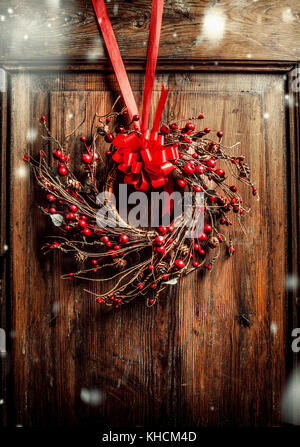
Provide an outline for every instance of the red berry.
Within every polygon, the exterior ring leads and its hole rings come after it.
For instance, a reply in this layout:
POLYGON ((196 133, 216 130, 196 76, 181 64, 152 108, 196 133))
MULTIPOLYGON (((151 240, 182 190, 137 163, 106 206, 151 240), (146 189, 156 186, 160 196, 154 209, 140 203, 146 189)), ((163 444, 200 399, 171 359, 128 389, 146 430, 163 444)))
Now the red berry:
POLYGON ((201 192, 202 190, 203 189, 199 186, 195 186, 194 188, 195 192, 201 192))
POLYGON ((41 120, 44 124, 46 120, 46 118, 42 113, 41 118, 41 120))
POLYGON ((216 165, 216 160, 212 159, 209 159, 206 164, 207 164, 208 167, 215 167, 216 165))
POLYGON ((191 144, 192 143, 192 139, 188 138, 190 137, 184 136, 182 139, 182 141, 187 142, 185 143, 191 144))
POLYGON ((210 196, 209 195, 208 200, 210 203, 215 203, 217 200, 216 196, 210 196))
POLYGON ((155 241, 156 244, 161 245, 163 244, 164 240, 163 236, 156 236, 155 241))
POLYGON ((105 243, 109 242, 109 237, 107 236, 102 236, 100 240, 105 243))
POLYGON ((198 119, 204 119, 205 116, 203 114, 199 114, 198 117, 198 119))
POLYGON ((110 252, 111 257, 114 257, 112 258, 116 257, 116 255, 115 251, 111 249, 111 250, 108 251, 109 254, 110 252))
POLYGON ((237 203, 237 199, 236 198, 232 198, 230 203, 233 205, 233 204, 237 203))
POLYGON ((149 302, 152 306, 155 302, 155 300, 154 299, 150 299, 149 302))
POLYGON ((139 121, 140 119, 139 114, 138 116, 137 114, 133 116, 133 121, 139 121))
POLYGON ((199 254, 203 256, 204 254, 205 256, 205 252, 202 248, 200 249, 199 250, 199 254))
POLYGON ((167 233, 167 231, 168 231, 166 226, 160 225, 158 228, 160 234, 163 235, 167 233))
POLYGON ((90 236, 92 233, 90 229, 88 228, 84 228, 82 232, 85 236, 90 236))
POLYGON ((56 159, 61 159, 61 158, 63 155, 62 151, 58 149, 59 150, 55 150, 53 153, 53 157, 56 159))
POLYGON ((206 241, 207 239, 207 234, 205 232, 201 232, 200 234, 199 232, 198 239, 201 241, 206 241))
POLYGON ((125 127, 124 126, 120 126, 116 128, 116 133, 122 133, 122 135, 125 131, 125 127))
POLYGON ((78 222, 79 226, 83 228, 85 228, 87 225, 86 221, 82 219, 81 218, 78 222))
POLYGON ((168 232, 173 232, 174 231, 174 227, 171 225, 167 227, 168 232))
POLYGON ((111 133, 107 133, 105 137, 105 141, 109 143, 111 143, 114 139, 114 135, 111 133))
POLYGON ((71 211, 75 213, 76 212, 78 211, 78 207, 75 205, 71 204, 69 208, 70 208, 71 211))
POLYGON ((192 156, 195 160, 196 159, 200 156, 196 153, 193 153, 192 156))
POLYGON ((208 134, 209 132, 210 134, 211 129, 209 128, 205 128, 204 131, 204 133, 208 134))
POLYGON ((225 175, 225 171, 222 169, 216 169, 215 173, 219 176, 222 177, 226 176, 225 175))
POLYGON ((201 175, 202 174, 205 172, 205 167, 201 165, 197 166, 196 165, 195 171, 196 173, 201 175))
POLYGON ((93 159, 92 155, 88 154, 83 154, 82 157, 82 161, 86 164, 90 164, 92 161, 92 157, 93 159))
POLYGON ((178 129, 178 125, 176 123, 172 123, 171 125, 170 123, 170 128, 173 130, 177 130, 178 129))
POLYGON ((111 120, 111 118, 109 117, 107 118, 106 119, 106 123, 109 123, 111 120))
POLYGON ((72 227, 70 225, 66 225, 65 228, 65 230, 69 231, 69 229, 70 231, 72 227))
POLYGON ((185 180, 181 179, 179 179, 178 178, 177 183, 179 187, 184 187, 186 184, 185 180))
POLYGON ((195 267, 199 267, 199 262, 195 261, 193 263, 194 268, 195 267))
POLYGON ((191 122, 186 123, 186 127, 185 125, 186 129, 193 131, 194 129, 195 131, 195 124, 191 122))
POLYGON ((195 171, 195 167, 194 167, 189 163, 187 163, 184 167, 184 172, 188 175, 192 175, 195 171))
POLYGON ((230 187, 230 189, 232 192, 236 192, 237 191, 237 187, 233 185, 233 186, 230 187))
POLYGON ((164 246, 160 245, 161 246, 158 246, 156 250, 157 252, 157 253, 161 254, 161 255, 165 253, 165 249, 166 250, 164 246))
POLYGON ((156 284, 152 284, 151 287, 152 289, 156 289, 157 287, 157 285, 156 284))
POLYGON ((129 237, 125 234, 124 234, 122 235, 121 235, 119 239, 120 243, 124 244, 128 242, 129 241, 129 237))
POLYGON ((50 194, 47 195, 47 200, 50 202, 55 202, 56 199, 54 195, 50 194))
POLYGON ((76 218, 75 214, 70 212, 70 213, 67 214, 66 217, 67 220, 75 220, 76 218))
POLYGON ((68 171, 67 170, 65 166, 61 166, 59 169, 59 174, 64 175, 66 175, 68 171))
POLYGON ((165 135, 170 133, 171 131, 170 127, 166 125, 163 125, 160 130, 162 134, 166 134, 165 135))
POLYGON ((217 134, 218 137, 221 138, 225 135, 224 134, 223 131, 219 131, 217 134))
POLYGON ((86 137, 85 136, 81 136, 80 140, 83 142, 86 142, 86 137))
POLYGON ((56 214, 57 210, 56 212, 56 208, 52 207, 51 209, 50 207, 50 213, 52 214, 56 214))
POLYGON ((212 226, 208 224, 204 225, 204 232, 207 233, 211 233, 212 231, 212 226))
POLYGON ((119 245, 115 245, 114 247, 114 251, 115 250, 117 251, 121 249, 121 246, 119 245))
POLYGON ((154 270, 154 268, 155 268, 153 264, 151 264, 148 266, 149 270, 154 270))
POLYGON ((177 259, 175 262, 175 266, 180 269, 184 268, 185 266, 185 264, 183 260, 177 259))

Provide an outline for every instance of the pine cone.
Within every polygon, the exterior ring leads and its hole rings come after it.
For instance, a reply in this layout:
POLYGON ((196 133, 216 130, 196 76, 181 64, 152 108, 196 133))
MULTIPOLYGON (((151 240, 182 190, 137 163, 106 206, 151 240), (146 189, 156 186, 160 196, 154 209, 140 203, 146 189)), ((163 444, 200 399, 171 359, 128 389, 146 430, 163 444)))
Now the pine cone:
POLYGON ((187 255, 189 251, 189 247, 187 245, 183 245, 180 249, 179 251, 182 256, 186 256, 187 255))
POLYGON ((168 264, 164 262, 160 262, 157 266, 156 269, 157 273, 161 275, 162 274, 166 273, 168 269, 168 264))
POLYGON ((118 270, 123 270, 126 266, 127 265, 127 261, 125 259, 119 258, 114 258, 113 261, 115 264, 116 268, 120 269, 118 270))
POLYGON ((211 237, 208 241, 208 243, 211 248, 215 248, 219 245, 219 241, 217 237, 211 237))
POLYGON ((182 173, 180 169, 179 168, 175 168, 172 172, 173 177, 175 180, 181 178, 182 178, 182 173))

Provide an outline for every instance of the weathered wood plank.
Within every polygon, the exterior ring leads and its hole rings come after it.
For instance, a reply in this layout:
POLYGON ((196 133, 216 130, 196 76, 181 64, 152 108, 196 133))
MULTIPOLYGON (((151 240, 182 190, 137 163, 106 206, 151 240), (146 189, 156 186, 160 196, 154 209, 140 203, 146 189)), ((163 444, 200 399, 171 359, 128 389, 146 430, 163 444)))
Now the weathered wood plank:
MULTIPOLYGON (((8 210, 7 195, 8 190, 7 185, 7 153, 6 149, 7 139, 7 74, 2 68, 0 71, 0 145, 0 158, 1 162, 0 173, 0 324, 1 332, 5 331, 6 337, 10 335, 7 332, 7 312, 8 304, 7 295, 9 287, 7 283, 7 279, 9 251, 9 235, 7 231, 7 212, 8 210)), ((0 410, 0 426, 5 426, 7 422, 7 385, 8 363, 7 353, 3 352, 0 355, 0 397, 1 401, 0 410)), ((5 346, 1 345, 0 350, 4 351, 5 346)), ((3 333, 1 333, 1 338, 3 344, 3 333)))
MULTIPOLYGON (((166 0, 165 4, 159 56, 163 58, 189 60, 193 59, 232 60, 299 60, 300 18, 299 2, 295 0, 284 0, 277 2, 270 0, 245 2, 232 0, 215 1, 209 0, 166 0)), ((99 33, 90 0, 63 1, 56 0, 39 2, 32 0, 24 2, 13 0, 8 5, 6 1, 0 0, 0 27, 2 38, 0 44, 0 61, 17 60, 40 60, 61 59, 67 62, 76 59, 89 62, 105 59, 106 54, 102 38, 99 33)), ((107 2, 108 13, 111 19, 122 54, 124 58, 145 58, 150 22, 151 2, 144 0, 133 1, 116 0, 107 2)))

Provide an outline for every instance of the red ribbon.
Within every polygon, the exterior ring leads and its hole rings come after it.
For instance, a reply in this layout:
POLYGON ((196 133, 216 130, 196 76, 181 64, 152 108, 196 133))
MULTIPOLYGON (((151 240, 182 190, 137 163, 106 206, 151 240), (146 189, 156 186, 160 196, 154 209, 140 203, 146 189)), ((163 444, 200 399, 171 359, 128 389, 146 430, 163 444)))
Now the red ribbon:
MULTIPOLYGON (((163 87, 157 109, 151 134, 147 131, 158 55, 164 0, 153 0, 152 7, 149 39, 144 91, 141 133, 134 132, 128 135, 118 134, 112 143, 118 150, 112 155, 120 170, 125 173, 124 183, 133 184, 137 190, 147 191, 150 183, 155 190, 162 186, 171 191, 171 178, 167 188, 168 176, 175 167, 171 162, 178 158, 178 151, 176 146, 164 146, 164 138, 158 132, 162 114, 169 90, 163 87)), ((117 79, 131 118, 138 111, 118 46, 107 12, 104 0, 92 0, 94 8, 117 79)), ((136 129, 140 129, 139 123, 136 129)))
MULTIPOLYGON (((136 103, 128 78, 116 39, 107 12, 104 0, 92 0, 93 5, 98 22, 100 26, 107 50, 117 78, 130 118, 131 120, 133 115, 138 115, 138 109, 136 103)), ((140 130, 140 124, 136 121, 136 127, 140 130)))
POLYGON ((145 80, 144 87, 143 106, 142 125, 142 134, 147 130, 149 118, 151 102, 156 69, 159 47, 162 19, 164 0, 153 0, 152 6, 149 37, 148 46, 148 50, 146 70, 145 80))

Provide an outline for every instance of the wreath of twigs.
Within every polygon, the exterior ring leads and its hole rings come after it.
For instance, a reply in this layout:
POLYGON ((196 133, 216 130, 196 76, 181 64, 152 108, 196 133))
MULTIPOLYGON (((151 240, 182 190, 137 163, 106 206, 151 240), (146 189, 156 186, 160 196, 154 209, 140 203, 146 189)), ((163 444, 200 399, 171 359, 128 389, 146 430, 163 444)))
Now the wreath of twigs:
MULTIPOLYGON (((83 147, 82 160, 84 175, 76 175, 71 165, 72 157, 66 148, 51 133, 46 124, 46 117, 42 115, 41 122, 45 131, 44 139, 56 146, 52 154, 56 163, 53 167, 52 156, 49 161, 43 149, 37 159, 26 154, 23 160, 30 163, 38 184, 45 192, 43 200, 47 205, 40 206, 41 210, 51 218, 53 225, 60 229, 60 234, 52 237, 43 247, 44 252, 58 250, 73 257, 77 266, 76 270, 61 276, 65 279, 78 278, 82 280, 108 284, 112 279, 114 285, 100 295, 83 288, 100 303, 117 308, 137 297, 145 299, 147 306, 154 305, 160 294, 169 284, 175 284, 179 278, 196 270, 210 271, 221 253, 221 245, 225 246, 228 255, 232 256, 235 251, 231 239, 224 234, 222 227, 232 225, 229 215, 235 213, 242 228, 244 215, 250 211, 244 204, 236 186, 226 183, 226 172, 230 172, 232 177, 252 188, 253 195, 258 197, 256 189, 250 179, 250 170, 243 156, 231 155, 240 143, 227 147, 222 144, 223 131, 217 133, 217 143, 209 138, 210 129, 197 130, 194 122, 201 123, 202 115, 170 124, 164 124, 161 129, 166 145, 177 145, 180 157, 173 162, 174 168, 171 174, 177 188, 182 192, 193 192, 194 198, 199 193, 203 193, 203 202, 200 211, 198 202, 193 200, 190 213, 193 224, 186 225, 184 214, 176 216, 168 226, 161 225, 154 229, 133 227, 122 219, 110 198, 119 180, 118 166, 111 158, 117 149, 113 144, 114 136, 111 130, 116 121, 126 117, 126 108, 116 113, 115 103, 111 111, 102 117, 95 113, 92 123, 90 143, 83 135, 81 139, 83 147), (96 218, 100 207, 105 206, 121 225, 111 227, 108 220, 103 223, 96 218), (204 211, 205 222, 203 230, 193 238, 187 235, 195 229, 198 213, 204 211), (106 154, 107 160, 103 160, 96 148, 98 138, 104 138, 110 147, 106 154), (96 197, 101 191, 105 192, 106 202, 99 207, 96 197)), ((120 124, 114 132, 128 135, 136 130, 126 129, 120 124)), ((83 121, 66 139, 75 134, 83 121)))

